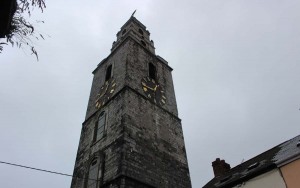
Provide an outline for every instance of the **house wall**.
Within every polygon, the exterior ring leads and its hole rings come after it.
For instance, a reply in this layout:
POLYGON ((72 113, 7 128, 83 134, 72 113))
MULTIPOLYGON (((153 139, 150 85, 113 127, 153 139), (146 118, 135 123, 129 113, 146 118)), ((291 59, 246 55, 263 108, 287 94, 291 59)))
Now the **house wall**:
POLYGON ((288 188, 299 188, 300 184, 300 159, 298 159, 280 168, 281 171, 284 179, 288 188))
POLYGON ((273 170, 258 176, 245 182, 244 183, 234 187, 235 188, 286 188, 285 182, 284 181, 278 169, 274 169, 276 170, 273 170))

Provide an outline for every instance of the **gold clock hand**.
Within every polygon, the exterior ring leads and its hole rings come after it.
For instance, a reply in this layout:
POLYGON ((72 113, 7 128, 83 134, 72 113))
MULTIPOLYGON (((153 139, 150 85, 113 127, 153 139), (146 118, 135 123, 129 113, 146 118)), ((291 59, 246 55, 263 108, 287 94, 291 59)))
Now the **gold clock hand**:
POLYGON ((104 95, 106 92, 106 90, 104 90, 103 93, 102 92, 99 98, 101 98, 103 95, 104 97, 104 95))
MULTIPOLYGON (((109 84, 106 84, 105 82, 106 87, 105 85, 105 90, 102 90, 104 91, 98 94, 99 95, 99 99, 100 98, 105 95, 105 94, 107 91, 109 84)), ((101 89, 102 89, 102 88, 101 87, 101 89)))
POLYGON ((105 96, 105 94, 107 91, 109 85, 107 84, 105 89, 103 93, 102 93, 100 97, 102 97, 104 94, 105 96))
POLYGON ((149 87, 150 86, 143 86, 149 89, 154 91, 154 89, 149 87))
POLYGON ((154 89, 148 86, 144 83, 142 81, 142 85, 147 88, 151 90, 156 91, 154 89))

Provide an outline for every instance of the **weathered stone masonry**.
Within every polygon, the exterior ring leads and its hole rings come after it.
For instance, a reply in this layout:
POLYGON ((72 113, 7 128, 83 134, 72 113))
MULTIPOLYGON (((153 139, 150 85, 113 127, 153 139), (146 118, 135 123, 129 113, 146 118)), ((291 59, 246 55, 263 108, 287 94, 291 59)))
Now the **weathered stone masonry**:
POLYGON ((190 188, 191 185, 187 160, 182 129, 181 121, 178 117, 176 101, 171 73, 172 69, 165 60, 155 54, 153 43, 149 37, 150 33, 146 29, 136 18, 132 17, 124 24, 117 36, 118 41, 113 44, 112 53, 100 63, 93 73, 94 77, 93 81, 85 120, 83 124, 74 170, 74 176, 80 178, 73 178, 71 188, 89 188, 93 186, 88 185, 88 178, 89 168, 95 158, 101 161, 98 168, 97 187, 110 188, 190 188), (166 104, 162 106, 156 104, 150 101, 145 94, 141 86, 141 80, 148 75, 148 63, 154 64, 157 72, 157 81, 164 90, 167 98, 166 104), (98 93, 105 80, 105 73, 108 65, 112 65, 112 76, 116 82, 116 87, 113 95, 100 110, 95 107, 95 101, 98 93), (95 130, 99 116, 103 111, 106 115, 106 119, 104 135, 100 140, 94 140, 95 130))

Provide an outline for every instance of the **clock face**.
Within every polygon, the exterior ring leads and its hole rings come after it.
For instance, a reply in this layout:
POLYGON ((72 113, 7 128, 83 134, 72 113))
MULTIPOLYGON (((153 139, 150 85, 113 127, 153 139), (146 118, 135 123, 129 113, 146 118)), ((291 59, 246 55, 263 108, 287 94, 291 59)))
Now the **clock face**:
POLYGON ((166 101, 165 93, 160 85, 154 80, 149 78, 150 77, 144 77, 141 82, 143 90, 144 91, 146 95, 149 99, 150 100, 156 104, 163 105, 167 102, 166 101))
POLYGON ((115 81, 116 80, 112 78, 112 79, 109 80, 105 82, 103 86, 100 89, 98 94, 97 95, 95 103, 96 107, 97 108, 99 109, 100 108, 111 98, 115 90, 116 85, 115 81))

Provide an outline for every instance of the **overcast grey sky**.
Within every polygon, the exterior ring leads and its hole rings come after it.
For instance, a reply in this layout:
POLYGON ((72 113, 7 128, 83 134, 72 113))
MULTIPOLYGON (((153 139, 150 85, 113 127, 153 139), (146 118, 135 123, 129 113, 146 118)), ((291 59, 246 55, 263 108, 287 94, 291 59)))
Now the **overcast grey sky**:
MULTIPOLYGON (((84 120, 92 79, 92 72, 99 62, 109 55, 111 46, 120 28, 129 18, 132 12, 137 9, 135 17, 143 23, 150 32, 156 48, 156 53, 168 61, 170 66, 174 68, 173 76, 179 112, 179 116, 182 120, 184 134, 193 188, 201 187, 213 177, 211 162, 218 157, 223 158, 232 166, 236 166, 243 160, 249 159, 278 144, 299 134, 300 112, 300 52, 300 1, 294 0, 177 0, 95 0, 89 1, 67 0, 46 1, 47 7, 42 15, 37 8, 31 18, 43 20, 46 22, 36 27, 41 33, 51 35, 44 41, 35 41, 40 59, 38 63, 29 51, 6 47, 0 57, 0 160, 72 174, 81 128, 81 124, 84 120)), ((21 186, 25 188, 41 187, 48 188, 64 188, 70 186, 71 178, 12 167, 0 164, 0 173, 1 187, 12 188, 21 186)))

